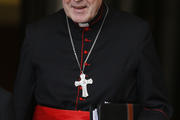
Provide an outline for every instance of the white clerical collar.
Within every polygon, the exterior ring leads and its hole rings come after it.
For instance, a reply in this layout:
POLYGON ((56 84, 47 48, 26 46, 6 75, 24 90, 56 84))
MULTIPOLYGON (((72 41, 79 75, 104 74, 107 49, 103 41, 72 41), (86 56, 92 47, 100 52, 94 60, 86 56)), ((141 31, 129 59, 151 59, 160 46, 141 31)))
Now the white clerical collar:
POLYGON ((79 27, 89 27, 89 23, 78 23, 79 27))

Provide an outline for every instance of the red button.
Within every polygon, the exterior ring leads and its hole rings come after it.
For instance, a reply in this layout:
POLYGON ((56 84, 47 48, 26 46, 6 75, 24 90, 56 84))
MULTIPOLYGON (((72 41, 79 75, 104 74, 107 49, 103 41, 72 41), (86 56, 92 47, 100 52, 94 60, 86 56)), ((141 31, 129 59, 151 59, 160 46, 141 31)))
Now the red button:
POLYGON ((85 42, 91 42, 91 40, 89 40, 86 38, 85 37, 85 42))
POLYGON ((87 31, 91 29, 89 27, 85 27, 84 30, 87 31))
POLYGON ((79 100, 83 101, 86 100, 81 97, 79 99, 79 100))
POLYGON ((90 66, 90 64, 86 63, 85 62, 85 66, 90 66))
POLYGON ((86 50, 85 49, 84 54, 88 54, 88 51, 86 50))

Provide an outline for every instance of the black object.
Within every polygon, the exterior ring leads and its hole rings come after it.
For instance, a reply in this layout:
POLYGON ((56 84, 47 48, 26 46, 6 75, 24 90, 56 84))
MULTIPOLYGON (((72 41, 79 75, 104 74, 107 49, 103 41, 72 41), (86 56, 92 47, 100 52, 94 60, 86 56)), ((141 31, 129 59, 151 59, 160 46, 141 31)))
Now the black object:
POLYGON ((137 104, 120 104, 110 103, 106 103, 108 104, 103 104, 99 105, 98 110, 98 116, 99 118, 97 119, 102 120, 137 120, 139 114, 143 107, 141 106, 143 105, 137 104))

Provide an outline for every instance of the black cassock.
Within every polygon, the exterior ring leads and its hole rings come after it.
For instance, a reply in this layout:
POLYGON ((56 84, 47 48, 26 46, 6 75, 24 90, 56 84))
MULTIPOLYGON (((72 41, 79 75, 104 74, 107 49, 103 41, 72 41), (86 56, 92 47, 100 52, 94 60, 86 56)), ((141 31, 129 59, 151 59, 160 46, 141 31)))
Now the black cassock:
MULTIPOLYGON (((88 98, 83 98, 81 88, 75 87, 74 82, 79 79, 80 71, 71 46, 64 10, 63 9, 55 13, 46 17, 41 20, 27 26, 26 37, 22 45, 20 61, 14 88, 14 104, 16 116, 16 120, 26 120, 31 119, 34 111, 35 105, 41 105, 56 108, 70 110, 81 110, 88 111, 90 106, 106 102, 117 103, 133 103, 142 104, 146 107, 142 111, 139 117, 139 120, 165 120, 172 115, 172 111, 167 100, 161 69, 154 45, 151 32, 148 23, 138 17, 125 12, 117 12, 111 9, 110 10, 101 32, 92 52, 86 64, 85 70, 86 78, 93 78, 93 84, 86 86, 89 94, 88 98)), ((106 11, 106 7, 102 7, 95 18, 89 22, 90 26, 82 28, 78 26, 78 24, 69 19, 71 31, 78 57, 80 62, 86 58, 105 15, 106 11)))
POLYGON ((13 120, 12 103, 12 98, 11 94, 7 91, 0 87, 0 120, 13 120))

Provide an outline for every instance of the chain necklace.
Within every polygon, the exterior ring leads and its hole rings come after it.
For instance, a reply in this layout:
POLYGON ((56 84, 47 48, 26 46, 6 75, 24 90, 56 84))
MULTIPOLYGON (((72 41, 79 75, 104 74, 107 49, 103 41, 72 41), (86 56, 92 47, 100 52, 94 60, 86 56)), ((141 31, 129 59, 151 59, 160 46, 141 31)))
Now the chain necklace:
POLYGON ((81 66, 79 61, 78 58, 75 48, 74 43, 73 41, 71 32, 69 23, 67 15, 66 18, 67 24, 69 35, 71 42, 74 54, 77 62, 80 69, 80 71, 84 72, 85 64, 87 61, 95 45, 101 31, 104 24, 106 18, 108 14, 109 10, 108 6, 106 5, 107 10, 106 13, 106 14, 101 25, 99 30, 97 34, 93 44, 85 60, 83 64, 83 68, 81 70, 81 66))
POLYGON ((85 63, 86 63, 94 47, 99 36, 105 21, 107 16, 109 12, 109 9, 107 5, 105 4, 107 9, 106 13, 101 25, 97 34, 94 41, 92 46, 84 62, 83 63, 82 69, 80 63, 81 62, 79 62, 75 47, 72 36, 70 27, 68 18, 66 15, 66 20, 68 29, 69 35, 71 42, 74 54, 80 70, 81 72, 81 76, 80 74, 81 81, 76 81, 75 84, 76 88, 77 86, 81 86, 82 88, 82 95, 83 97, 87 97, 88 96, 87 89, 87 84, 92 84, 93 82, 93 80, 92 79, 86 80, 84 72, 85 67, 85 63))

